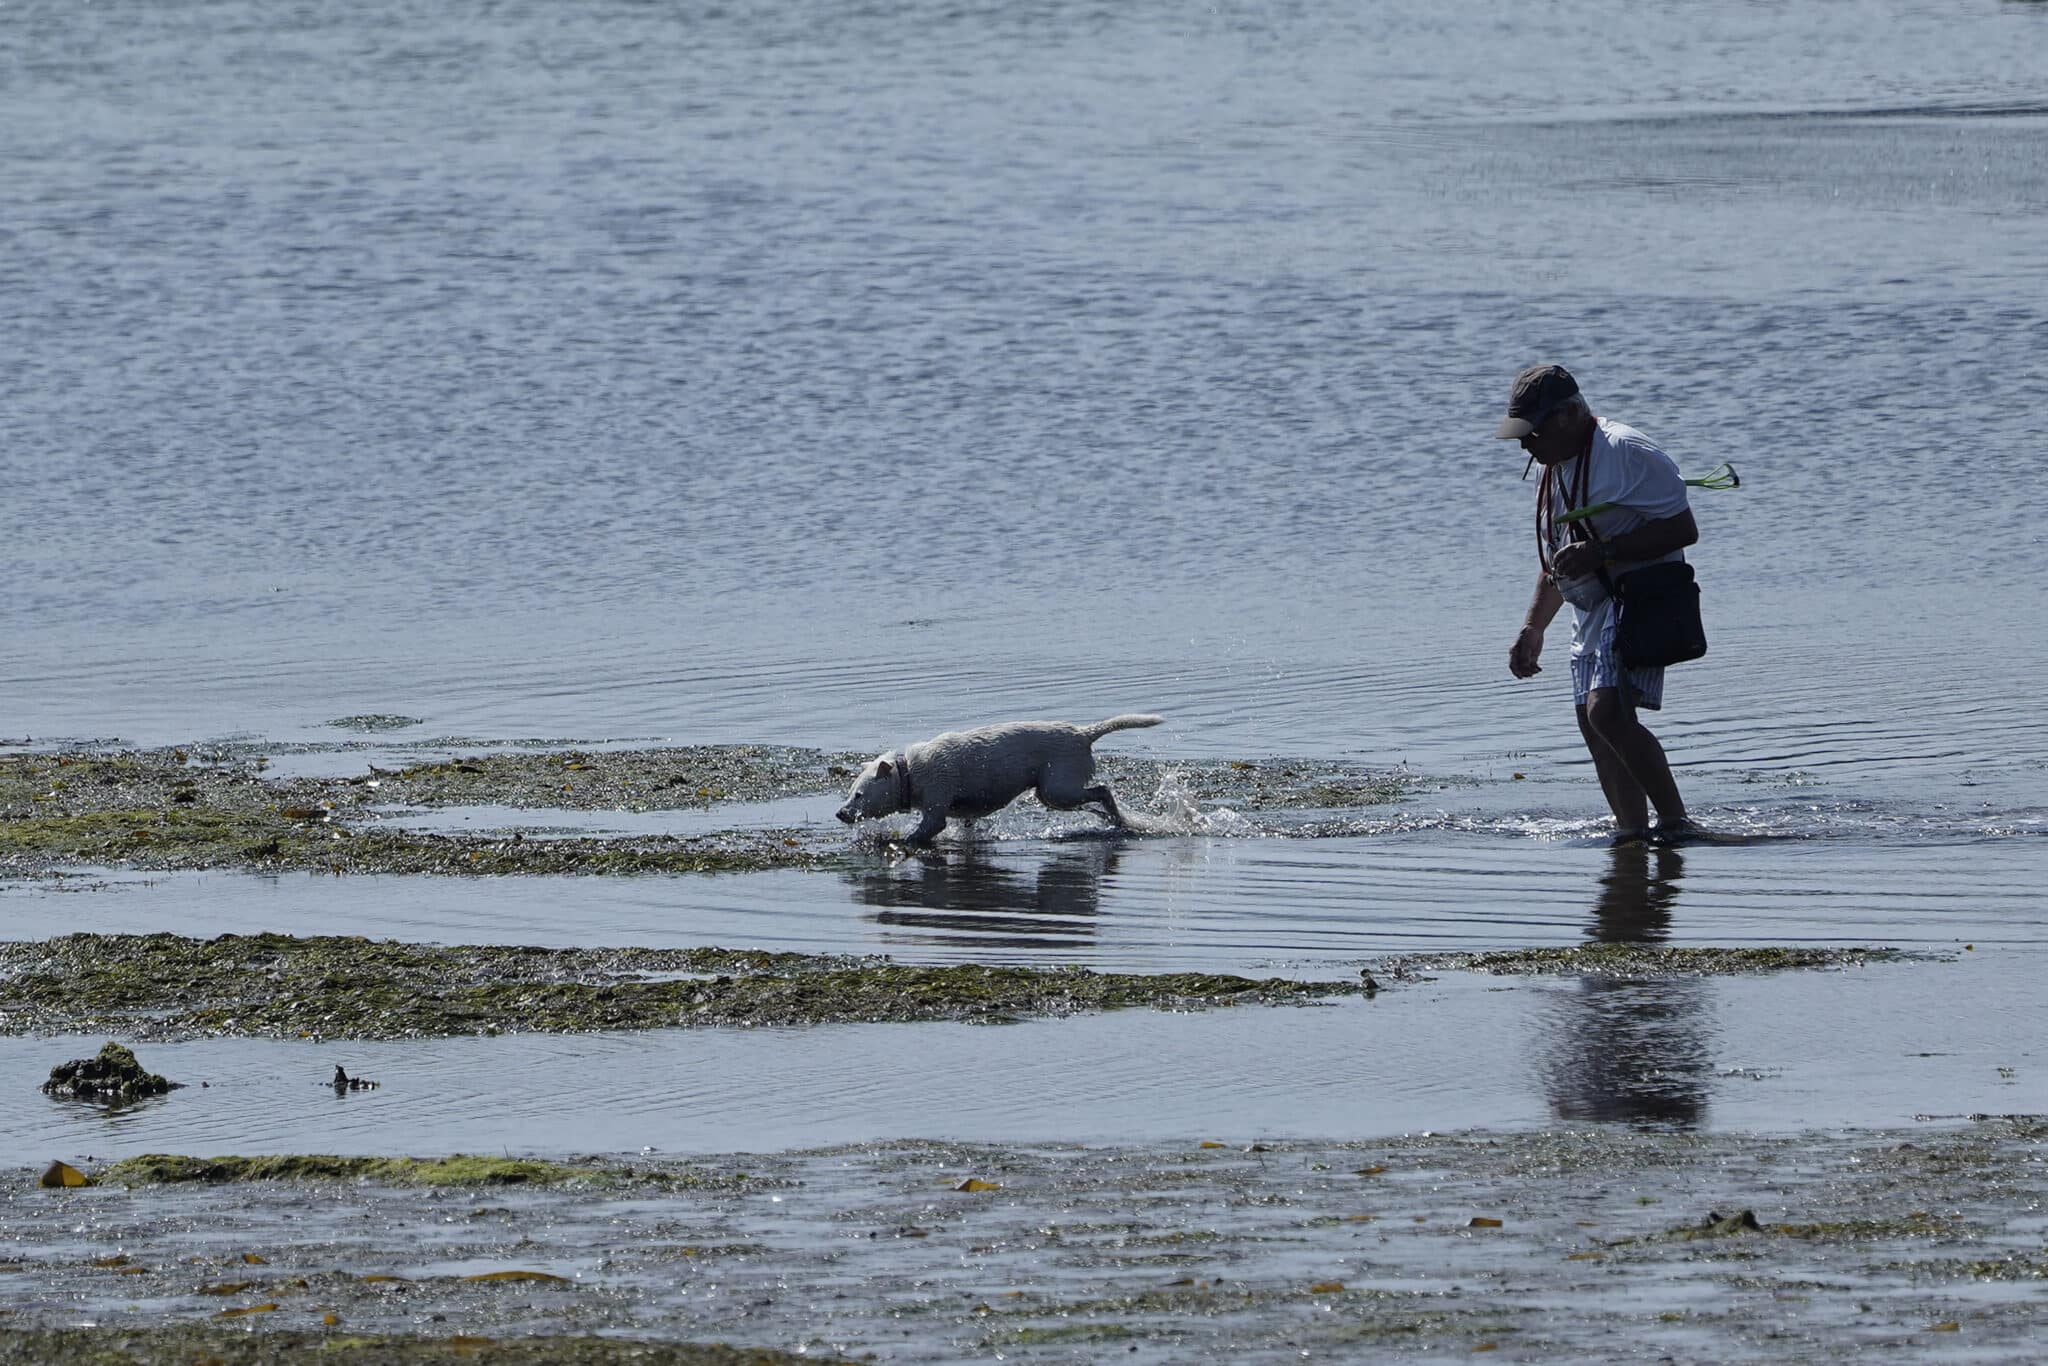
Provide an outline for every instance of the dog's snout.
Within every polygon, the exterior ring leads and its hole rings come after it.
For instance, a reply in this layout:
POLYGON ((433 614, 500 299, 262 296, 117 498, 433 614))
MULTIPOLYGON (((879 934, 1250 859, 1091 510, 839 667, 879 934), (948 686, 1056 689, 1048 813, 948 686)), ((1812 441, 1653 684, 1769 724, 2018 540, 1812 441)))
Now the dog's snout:
POLYGON ((856 818, 849 807, 842 807, 835 813, 838 819, 842 822, 850 825, 855 823, 856 818))

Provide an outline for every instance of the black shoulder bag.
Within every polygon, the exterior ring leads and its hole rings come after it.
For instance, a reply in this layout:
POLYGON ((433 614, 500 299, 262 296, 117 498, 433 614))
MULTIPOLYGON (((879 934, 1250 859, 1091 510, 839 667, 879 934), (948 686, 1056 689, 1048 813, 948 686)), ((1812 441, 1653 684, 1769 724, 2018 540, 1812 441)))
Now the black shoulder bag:
POLYGON ((1707 652, 1698 586, 1692 566, 1682 560, 1647 564, 1612 579, 1602 570, 1616 605, 1616 647, 1622 663, 1631 668, 1662 667, 1698 659, 1707 652))

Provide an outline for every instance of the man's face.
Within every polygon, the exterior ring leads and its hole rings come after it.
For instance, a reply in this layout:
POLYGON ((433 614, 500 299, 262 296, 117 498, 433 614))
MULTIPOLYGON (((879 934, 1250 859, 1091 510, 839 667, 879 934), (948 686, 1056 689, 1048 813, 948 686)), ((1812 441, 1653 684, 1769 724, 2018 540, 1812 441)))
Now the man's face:
POLYGON ((1580 453, 1584 444, 1581 424, 1574 420, 1574 412, 1568 407, 1561 411, 1552 411, 1535 430, 1519 439, 1520 447, 1540 464, 1549 467, 1571 459, 1580 453))

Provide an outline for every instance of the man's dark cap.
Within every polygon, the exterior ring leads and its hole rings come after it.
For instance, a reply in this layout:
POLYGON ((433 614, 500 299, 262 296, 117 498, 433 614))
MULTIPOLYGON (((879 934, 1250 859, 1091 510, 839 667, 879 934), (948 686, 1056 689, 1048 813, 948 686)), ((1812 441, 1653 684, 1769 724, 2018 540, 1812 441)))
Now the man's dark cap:
POLYGON ((1497 430, 1496 437, 1503 439, 1519 439, 1537 429, 1561 404, 1579 394, 1579 386, 1569 371, 1559 365, 1545 364, 1528 367, 1517 375, 1511 388, 1507 417, 1497 430))

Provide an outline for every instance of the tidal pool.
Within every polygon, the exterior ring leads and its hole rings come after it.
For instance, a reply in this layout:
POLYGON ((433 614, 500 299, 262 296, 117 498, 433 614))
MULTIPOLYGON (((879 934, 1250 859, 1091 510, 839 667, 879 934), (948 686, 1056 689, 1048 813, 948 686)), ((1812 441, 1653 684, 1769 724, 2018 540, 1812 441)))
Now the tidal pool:
POLYGON ((1684 1132, 1785 1134, 1819 1126, 1895 1127, 1933 1116, 2047 1111, 2033 981, 2019 961, 1979 950, 1949 962, 1911 962, 1755 977, 1507 977, 1448 971, 1322 1004, 1176 1012, 1135 1009, 1008 1024, 914 1023, 332 1042, 231 1038, 137 1045, 140 1062, 185 1088, 116 1113, 37 1094, 52 1065, 98 1049, 102 1036, 0 1037, 0 1111, 7 1151, 77 1162, 147 1153, 606 1153, 652 1148, 671 1155, 929 1136, 977 1141, 1166 1142, 1212 1136, 1254 1139, 1603 1124, 1684 1132), (338 1095, 328 1086, 336 1067, 381 1083, 375 1091, 338 1095))

